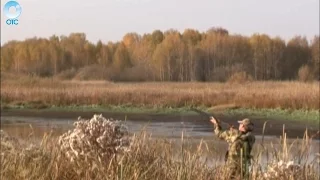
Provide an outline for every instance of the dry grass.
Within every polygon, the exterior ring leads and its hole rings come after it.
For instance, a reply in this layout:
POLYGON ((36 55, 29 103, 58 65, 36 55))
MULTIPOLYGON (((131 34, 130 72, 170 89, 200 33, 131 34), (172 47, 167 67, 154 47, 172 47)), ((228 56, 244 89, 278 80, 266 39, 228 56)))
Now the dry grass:
MULTIPOLYGON (((166 180, 179 179, 194 180, 192 179, 206 180, 225 179, 225 170, 222 166, 214 165, 209 165, 206 160, 206 153, 212 151, 208 146, 206 142, 201 141, 195 149, 189 147, 187 141, 182 136, 180 144, 178 148, 168 139, 153 139, 142 131, 141 134, 134 135, 130 137, 130 145, 128 150, 120 153, 112 153, 106 158, 102 160, 99 153, 84 153, 81 160, 77 158, 72 161, 65 155, 74 150, 62 148, 65 144, 74 145, 74 141, 65 141, 59 146, 59 138, 54 138, 49 134, 45 135, 39 145, 18 146, 15 140, 13 140, 4 133, 1 134, 1 145, 11 143, 10 148, 1 151, 1 179, 66 179, 70 180, 79 179, 115 179, 119 180, 152 179, 166 180)), ((284 134, 282 139, 279 139, 279 144, 281 149, 273 148, 270 152, 263 148, 257 148, 254 158, 251 174, 251 179, 255 179, 259 180, 266 179, 277 179, 281 180, 306 179, 312 180, 319 179, 319 173, 316 169, 319 162, 306 160, 311 156, 309 149, 312 139, 306 135, 302 143, 298 145, 294 143, 290 144, 287 141, 284 134), (291 146, 302 150, 298 153, 301 157, 298 164, 292 164, 290 160, 297 156, 291 153, 291 146), (271 163, 264 164, 261 159, 262 154, 267 154, 271 163)), ((109 127, 115 127, 108 123, 107 127, 103 128, 102 122, 94 131, 95 122, 88 122, 86 128, 76 126, 72 133, 67 133, 59 137, 72 137, 76 142, 83 143, 100 132, 101 128, 116 136, 119 132, 109 127), (89 133, 85 134, 87 128, 89 133)), ((118 146, 109 144, 108 147, 93 145, 89 151, 85 150, 87 146, 77 146, 81 149, 75 149, 74 152, 91 152, 118 146)), ((105 138, 113 138, 109 136, 105 138)))
POLYGON ((1 80, 1 95, 2 103, 7 104, 17 104, 21 103, 30 104, 40 104, 45 107, 54 105, 57 106, 80 105, 127 105, 157 107, 174 107, 197 106, 213 107, 228 104, 232 104, 236 107, 255 108, 273 108, 296 109, 319 109, 319 82, 312 83, 290 82, 250 82, 242 84, 216 83, 173 83, 169 82, 161 83, 115 83, 99 81, 58 81, 53 79, 23 78, 16 80, 1 80))

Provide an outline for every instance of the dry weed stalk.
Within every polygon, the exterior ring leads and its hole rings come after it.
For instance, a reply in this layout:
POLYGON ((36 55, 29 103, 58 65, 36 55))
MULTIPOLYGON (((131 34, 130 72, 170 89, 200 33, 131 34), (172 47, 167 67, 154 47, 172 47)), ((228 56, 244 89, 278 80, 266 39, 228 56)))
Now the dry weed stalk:
POLYGON ((99 161, 106 161, 110 159, 114 154, 126 151, 128 151, 130 143, 129 144, 128 132, 127 127, 122 124, 121 121, 114 121, 111 119, 107 119, 100 115, 94 115, 92 119, 88 120, 83 119, 79 117, 77 122, 74 123, 75 128, 60 136, 58 143, 62 151, 71 161, 88 159, 99 156, 99 161))
POLYGON ((13 151, 20 146, 18 139, 10 136, 4 131, 2 130, 0 130, 1 146, 1 155, 4 155, 6 152, 13 151))
POLYGON ((294 162, 292 161, 288 161, 286 162, 281 160, 277 162, 274 162, 268 165, 266 172, 263 173, 265 179, 266 177, 266 180, 280 179, 289 178, 299 179, 303 179, 304 178, 300 176, 303 175, 303 171, 304 169, 298 164, 294 164, 294 162))

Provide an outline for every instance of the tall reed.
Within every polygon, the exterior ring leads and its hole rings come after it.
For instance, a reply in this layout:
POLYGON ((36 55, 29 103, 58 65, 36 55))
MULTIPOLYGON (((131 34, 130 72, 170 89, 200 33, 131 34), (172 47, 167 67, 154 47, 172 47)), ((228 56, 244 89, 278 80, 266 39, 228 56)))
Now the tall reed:
POLYGON ((175 107, 198 106, 212 107, 231 104, 235 107, 254 108, 270 108, 319 110, 319 83, 283 82, 253 82, 242 84, 216 83, 172 83, 168 82, 158 83, 121 83, 99 82, 73 82, 57 81, 50 79, 36 79, 38 80, 21 81, 5 80, 1 82, 1 94, 2 104, 11 105, 20 105, 38 107, 85 105, 126 105, 139 107, 143 106, 150 107, 175 107))
MULTIPOLYGON (((196 148, 192 148, 188 142, 190 140, 182 136, 177 149, 176 143, 169 139, 157 139, 153 138, 144 131, 140 133, 131 136, 132 144, 131 149, 123 154, 110 156, 109 161, 101 161, 98 155, 93 155, 84 161, 70 161, 58 147, 58 138, 52 136, 52 133, 47 133, 37 145, 33 145, 27 144, 23 147, 18 147, 1 151, 1 179, 67 179, 71 180, 76 179, 117 179, 115 180, 160 179, 168 180, 174 179, 201 180, 214 179, 225 179, 226 170, 222 166, 217 163, 209 163, 210 158, 206 155, 214 150, 209 148, 208 142, 202 140, 197 144, 196 148)), ((276 144, 265 144, 264 147, 268 146, 272 147, 268 151, 257 144, 255 148, 253 165, 252 166, 250 179, 276 179, 285 180, 308 179, 312 180, 319 179, 319 165, 316 161, 316 156, 309 158, 313 155, 310 149, 310 143, 312 140, 307 134, 300 142, 296 141, 289 143, 284 134, 276 144), (269 153, 269 161, 262 160, 269 153)), ((8 143, 9 139, 1 139, 1 144, 8 143)))

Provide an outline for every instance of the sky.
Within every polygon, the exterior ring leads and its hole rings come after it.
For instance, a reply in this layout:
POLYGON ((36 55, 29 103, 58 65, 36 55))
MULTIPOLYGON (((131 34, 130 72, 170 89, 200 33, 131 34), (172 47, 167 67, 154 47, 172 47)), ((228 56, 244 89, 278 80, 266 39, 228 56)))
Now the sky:
POLYGON ((187 28, 197 29, 202 33, 212 27, 222 27, 228 30, 230 34, 241 34, 247 36, 257 33, 265 33, 272 37, 279 36, 287 41, 296 35, 306 36, 308 40, 312 39, 315 35, 319 35, 319 0, 89 0, 16 0, 20 5, 22 9, 22 14, 18 17, 19 25, 6 25, 7 18, 3 11, 4 4, 10 0, 1 0, 1 45, 10 40, 23 40, 27 38, 38 37, 42 37, 47 38, 53 35, 68 35, 74 32, 81 32, 85 33, 88 40, 94 43, 100 40, 104 42, 121 40, 126 33, 135 32, 140 34, 149 33, 157 29, 164 31, 171 29, 175 29, 182 32, 187 28))

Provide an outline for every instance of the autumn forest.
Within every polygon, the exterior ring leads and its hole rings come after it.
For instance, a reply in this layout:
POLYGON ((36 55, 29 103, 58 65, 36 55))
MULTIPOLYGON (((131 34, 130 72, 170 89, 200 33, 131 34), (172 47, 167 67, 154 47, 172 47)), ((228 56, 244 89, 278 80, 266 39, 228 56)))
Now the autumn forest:
POLYGON ((268 80, 319 80, 319 64, 320 58, 319 35, 315 35, 311 42, 303 36, 295 36, 286 42, 280 37, 271 37, 265 34, 254 34, 248 37, 238 34, 230 34, 225 28, 216 27, 203 32, 188 28, 181 33, 171 29, 164 32, 157 30, 146 34, 126 33, 120 42, 99 42, 95 44, 88 41, 85 33, 73 33, 66 36, 58 36, 54 35, 47 39, 37 37, 26 39, 22 41, 9 41, 1 47, 1 71, 45 77, 56 77, 62 79, 127 81, 214 81, 225 82, 233 76, 241 74, 252 79, 261 81, 268 80))

